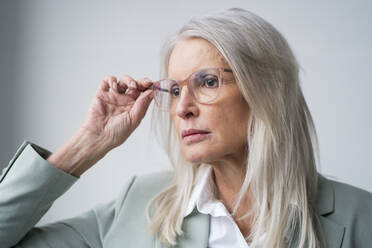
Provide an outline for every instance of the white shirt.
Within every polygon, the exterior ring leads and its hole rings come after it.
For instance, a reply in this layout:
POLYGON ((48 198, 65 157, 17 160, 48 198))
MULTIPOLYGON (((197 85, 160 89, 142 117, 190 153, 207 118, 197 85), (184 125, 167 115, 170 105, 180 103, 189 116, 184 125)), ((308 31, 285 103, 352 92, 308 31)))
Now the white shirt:
POLYGON ((229 247, 244 248, 250 248, 237 225, 228 211, 222 202, 215 198, 213 193, 213 189, 215 186, 212 176, 212 167, 209 166, 199 183, 194 187, 185 216, 192 212, 196 204, 196 206, 199 212, 211 215, 210 222, 210 231, 208 243, 208 248, 225 248, 229 247))

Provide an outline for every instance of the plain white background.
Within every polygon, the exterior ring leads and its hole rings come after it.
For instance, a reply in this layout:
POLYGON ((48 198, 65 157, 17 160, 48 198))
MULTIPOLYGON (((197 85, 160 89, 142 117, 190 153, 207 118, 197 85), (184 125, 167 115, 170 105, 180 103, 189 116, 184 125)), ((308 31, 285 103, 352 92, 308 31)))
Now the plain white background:
MULTIPOLYGON (((28 140, 54 152, 74 133, 82 122, 95 91, 103 78, 108 75, 122 76, 128 74, 137 79, 145 76, 154 80, 159 79, 159 58, 160 48, 165 39, 191 17, 232 7, 241 7, 256 13, 271 23, 287 38, 303 69, 301 73, 303 91, 314 119, 320 142, 322 173, 372 192, 370 156, 372 133, 371 102, 371 75, 372 45, 371 19, 372 5, 370 1, 227 1, 141 1, 59 1, 35 0, 31 1, 0 1, 1 58, 0 130, 1 140, 0 159, 1 167, 5 167, 23 140, 28 140)), ((167 157, 150 135, 150 119, 148 114, 137 129, 123 145, 113 150, 82 176, 70 190, 58 199, 39 224, 74 216, 100 203, 115 198, 126 178, 136 173, 140 174, 171 168, 167 157)))

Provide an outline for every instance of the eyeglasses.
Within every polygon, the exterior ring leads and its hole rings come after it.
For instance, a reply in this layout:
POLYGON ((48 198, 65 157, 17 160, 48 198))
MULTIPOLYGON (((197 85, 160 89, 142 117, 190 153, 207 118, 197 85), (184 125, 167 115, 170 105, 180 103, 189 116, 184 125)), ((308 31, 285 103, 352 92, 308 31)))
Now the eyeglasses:
POLYGON ((203 104, 207 103, 211 103, 218 98, 221 90, 221 85, 235 80, 233 79, 223 79, 223 72, 232 72, 232 69, 220 68, 207 68, 195 72, 191 74, 188 78, 181 82, 171 79, 163 79, 153 83, 152 87, 155 101, 158 108, 164 111, 169 111, 175 106, 178 101, 180 97, 182 87, 187 83, 188 90, 193 98, 198 102, 203 104))

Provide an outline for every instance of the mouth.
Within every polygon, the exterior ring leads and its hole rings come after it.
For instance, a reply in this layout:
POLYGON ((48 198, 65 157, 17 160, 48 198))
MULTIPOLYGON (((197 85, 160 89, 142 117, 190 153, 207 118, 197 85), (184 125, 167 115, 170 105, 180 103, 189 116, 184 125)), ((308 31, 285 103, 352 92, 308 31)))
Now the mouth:
POLYGON ((209 137, 210 136, 210 132, 209 131, 193 129, 190 129, 182 131, 182 140, 187 144, 198 142, 199 142, 209 137))

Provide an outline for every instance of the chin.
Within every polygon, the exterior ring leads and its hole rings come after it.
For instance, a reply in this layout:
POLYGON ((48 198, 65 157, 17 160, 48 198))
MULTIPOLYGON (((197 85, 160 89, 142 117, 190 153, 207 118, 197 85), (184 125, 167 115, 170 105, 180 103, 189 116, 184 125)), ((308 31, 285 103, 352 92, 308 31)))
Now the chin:
POLYGON ((198 157, 199 158, 186 158, 186 162, 187 161, 191 163, 203 163, 206 161, 202 158, 198 157))
POLYGON ((195 163, 206 163, 214 159, 212 157, 212 154, 210 154, 210 151, 200 148, 195 147, 195 149, 191 149, 186 147, 187 148, 183 148, 187 151, 183 151, 183 155, 188 162, 195 163))

